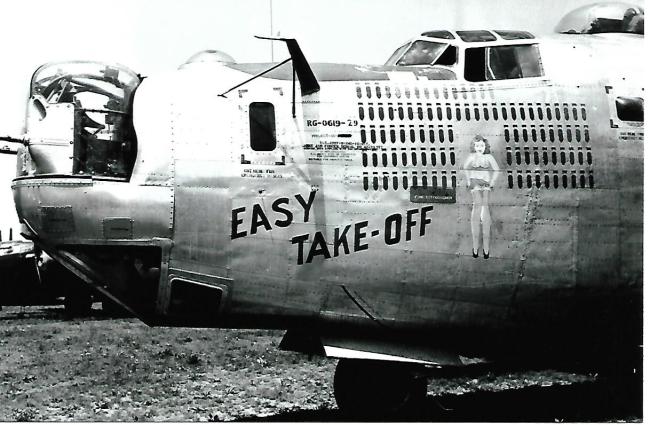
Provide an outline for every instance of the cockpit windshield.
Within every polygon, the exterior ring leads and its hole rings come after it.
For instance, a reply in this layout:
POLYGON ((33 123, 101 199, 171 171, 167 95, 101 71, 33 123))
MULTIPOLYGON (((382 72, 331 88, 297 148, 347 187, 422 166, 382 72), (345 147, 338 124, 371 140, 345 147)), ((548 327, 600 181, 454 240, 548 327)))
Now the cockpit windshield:
POLYGON ((74 158, 72 170, 74 174, 87 174, 128 179, 135 158, 136 140, 132 122, 132 101, 133 95, 141 80, 137 74, 125 67, 94 62, 66 62, 43 65, 35 72, 31 81, 31 103, 33 107, 27 114, 38 114, 38 120, 46 119, 48 108, 61 104, 71 104, 74 108, 74 158))
POLYGON ((438 43, 429 41, 419 40, 414 42, 404 54, 397 62, 396 65, 402 66, 423 65, 430 65, 434 64, 436 60, 445 50, 448 44, 438 43))
POLYGON ((386 62, 385 65, 390 66, 395 65, 397 61, 403 54, 408 47, 409 47, 410 43, 406 43, 395 50, 395 51, 389 58, 386 62))

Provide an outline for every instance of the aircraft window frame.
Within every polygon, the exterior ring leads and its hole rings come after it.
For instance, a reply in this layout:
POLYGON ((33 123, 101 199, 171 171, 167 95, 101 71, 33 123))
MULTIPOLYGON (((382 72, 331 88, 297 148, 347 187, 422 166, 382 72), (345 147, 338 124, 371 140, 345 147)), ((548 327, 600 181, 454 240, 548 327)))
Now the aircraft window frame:
POLYGON ((446 30, 430 30, 432 31, 427 31, 422 33, 421 36, 429 37, 434 38, 447 39, 452 40, 456 38, 452 33, 446 30))
POLYGON ((615 100, 616 111, 618 119, 627 122, 644 123, 644 99, 640 97, 624 96, 618 96, 615 100))
POLYGON ((459 50, 457 45, 449 44, 438 57, 432 65, 438 65, 453 66, 459 63, 459 50), (453 61, 450 60, 453 58, 453 61))
POLYGON ((464 79, 471 82, 476 82, 489 81, 486 77, 486 60, 485 55, 486 51, 485 47, 477 47, 473 48, 469 48, 465 49, 464 72, 464 79))
POLYGON ((401 57, 411 44, 411 42, 407 42, 401 46, 396 49, 391 55, 386 62, 385 65, 394 65, 396 64, 398 59, 401 57))
POLYGON ((468 43, 483 42, 489 42, 498 40, 493 34, 486 30, 464 30, 462 31, 456 31, 456 33, 461 40, 468 43))
POLYGON ((532 44, 513 44, 475 47, 467 48, 465 52, 465 70, 464 75, 466 80, 473 82, 510 80, 517 80, 525 78, 537 78, 545 76, 538 44, 533 42, 532 44), (483 72, 478 71, 473 68, 479 68, 483 62, 483 72), (497 65, 497 60, 504 62, 497 65))
POLYGON ((439 58, 445 53, 450 45, 450 43, 444 43, 435 41, 423 40, 416 40, 405 50, 400 58, 394 63, 398 66, 429 66, 434 65, 439 58), (407 60, 407 55, 414 53, 418 55, 416 58, 407 60), (430 46, 431 50, 431 54, 427 53, 427 49, 423 48, 425 44, 430 46), (419 49, 419 53, 415 51, 419 49))
POLYGON ((268 152, 275 150, 277 146, 277 138, 275 116, 275 109, 273 104, 269 102, 251 102, 249 105, 249 118, 250 146, 253 151, 268 152))
POLYGON ((506 30, 494 30, 494 34, 495 33, 505 40, 514 40, 529 39, 533 39, 536 37, 528 31, 506 30))

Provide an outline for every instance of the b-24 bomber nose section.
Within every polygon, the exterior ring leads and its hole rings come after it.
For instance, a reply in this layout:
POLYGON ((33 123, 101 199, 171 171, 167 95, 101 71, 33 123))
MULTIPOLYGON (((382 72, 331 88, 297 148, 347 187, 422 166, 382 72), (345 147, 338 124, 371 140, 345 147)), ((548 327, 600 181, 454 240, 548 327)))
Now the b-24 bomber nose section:
POLYGON ((173 189, 169 187, 149 187, 130 183, 139 149, 133 122, 133 97, 141 81, 140 76, 123 66, 91 62, 49 63, 38 68, 32 77, 26 119, 25 145, 18 149, 17 176, 12 185, 17 211, 24 228, 23 233, 74 273, 142 317, 153 313, 162 253, 171 232, 173 189))

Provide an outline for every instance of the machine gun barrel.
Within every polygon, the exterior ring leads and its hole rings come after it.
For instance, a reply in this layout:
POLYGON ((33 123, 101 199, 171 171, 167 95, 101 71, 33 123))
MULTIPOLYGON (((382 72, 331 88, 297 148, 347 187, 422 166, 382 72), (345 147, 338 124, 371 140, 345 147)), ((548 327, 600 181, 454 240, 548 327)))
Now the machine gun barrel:
MULTIPOLYGON (((21 144, 26 146, 29 144, 27 139, 11 137, 12 136, 0 136, 0 141, 2 141, 14 144, 21 144)), ((0 154, 17 154, 17 149, 9 144, 0 145, 0 154)))

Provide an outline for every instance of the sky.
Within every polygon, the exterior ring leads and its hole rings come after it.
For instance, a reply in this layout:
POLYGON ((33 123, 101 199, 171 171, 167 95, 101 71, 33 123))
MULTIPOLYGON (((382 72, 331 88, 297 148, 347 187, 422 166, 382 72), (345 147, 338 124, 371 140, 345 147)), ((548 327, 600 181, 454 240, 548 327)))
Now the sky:
MULTIPOLYGON (((122 64, 145 76, 175 69, 196 52, 206 49, 216 49, 226 52, 239 62, 263 62, 284 60, 288 55, 283 45, 255 39, 254 35, 277 35, 296 38, 309 61, 372 64, 382 64, 397 47, 410 38, 424 31, 436 29, 503 29, 526 30, 538 35, 550 34, 557 23, 566 13, 593 0, 255 0, 228 1, 218 0, 56 0, 0 1, 0 59, 0 135, 18 136, 21 132, 30 76, 41 63, 65 60, 95 60, 122 64)), ((0 230, 5 240, 11 226, 17 234, 18 226, 10 188, 11 180, 15 174, 15 156, 0 155, 0 230)))

